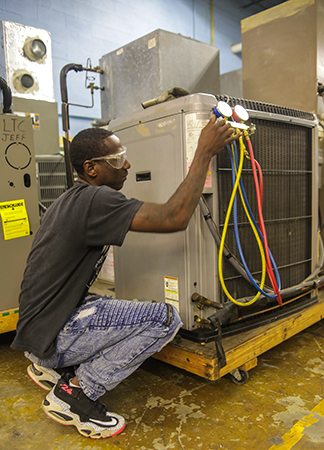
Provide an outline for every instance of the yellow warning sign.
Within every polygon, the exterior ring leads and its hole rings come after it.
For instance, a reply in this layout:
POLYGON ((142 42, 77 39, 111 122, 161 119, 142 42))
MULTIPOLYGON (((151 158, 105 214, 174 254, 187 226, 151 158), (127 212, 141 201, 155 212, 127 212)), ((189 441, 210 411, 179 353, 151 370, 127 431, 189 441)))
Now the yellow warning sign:
POLYGON ((2 221, 3 231, 5 240, 26 236, 30 235, 30 227, 27 213, 25 205, 25 201, 23 199, 19 200, 15 200, 6 202, 0 202, 0 213, 2 221))

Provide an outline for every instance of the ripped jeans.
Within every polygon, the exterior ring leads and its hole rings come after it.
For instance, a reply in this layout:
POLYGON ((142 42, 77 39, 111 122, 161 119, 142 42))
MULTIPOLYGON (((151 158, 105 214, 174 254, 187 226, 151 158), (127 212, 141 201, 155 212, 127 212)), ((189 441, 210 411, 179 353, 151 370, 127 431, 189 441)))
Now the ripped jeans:
POLYGON ((174 338, 182 323, 179 315, 175 308, 165 303, 136 302, 96 296, 87 296, 82 305, 76 309, 57 337, 57 345, 55 354, 51 358, 44 360, 40 359, 29 353, 25 353, 26 357, 40 366, 54 368, 76 366, 75 373, 84 392, 90 399, 96 400, 108 390, 112 389, 132 373, 149 357, 160 350, 174 338))

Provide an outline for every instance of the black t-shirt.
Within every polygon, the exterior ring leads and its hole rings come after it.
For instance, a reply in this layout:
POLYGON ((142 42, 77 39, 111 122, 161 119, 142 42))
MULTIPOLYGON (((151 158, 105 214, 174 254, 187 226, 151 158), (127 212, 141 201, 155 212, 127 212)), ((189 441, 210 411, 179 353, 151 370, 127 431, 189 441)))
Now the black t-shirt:
POLYGON ((90 280, 95 266, 105 245, 122 245, 131 223, 142 202, 135 199, 128 199, 121 193, 106 186, 92 186, 82 183, 78 183, 63 194, 53 203, 44 216, 40 227, 34 239, 31 251, 28 257, 19 299, 19 317, 16 336, 11 348, 30 352, 40 358, 48 358, 54 353, 56 337, 84 296, 87 284, 90 280))

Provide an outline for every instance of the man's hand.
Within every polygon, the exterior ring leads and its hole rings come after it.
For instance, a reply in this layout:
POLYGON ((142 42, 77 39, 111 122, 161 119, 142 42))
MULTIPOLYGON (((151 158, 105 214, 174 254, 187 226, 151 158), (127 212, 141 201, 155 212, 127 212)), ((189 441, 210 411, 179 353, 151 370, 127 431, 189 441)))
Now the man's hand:
POLYGON ((197 152, 206 152, 210 158, 220 152, 224 147, 240 137, 242 133, 235 134, 235 130, 231 127, 229 123, 226 123, 224 119, 216 122, 216 116, 213 114, 207 125, 202 129, 198 142, 197 152))

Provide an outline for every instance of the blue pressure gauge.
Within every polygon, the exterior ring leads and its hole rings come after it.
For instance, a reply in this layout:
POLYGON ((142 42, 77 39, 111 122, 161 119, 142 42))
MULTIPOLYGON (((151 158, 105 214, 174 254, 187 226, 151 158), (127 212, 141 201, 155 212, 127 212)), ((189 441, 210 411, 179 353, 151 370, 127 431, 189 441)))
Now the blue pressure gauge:
POLYGON ((229 104, 223 101, 219 101, 217 105, 214 109, 214 112, 217 117, 219 117, 228 118, 232 116, 232 109, 229 104))

